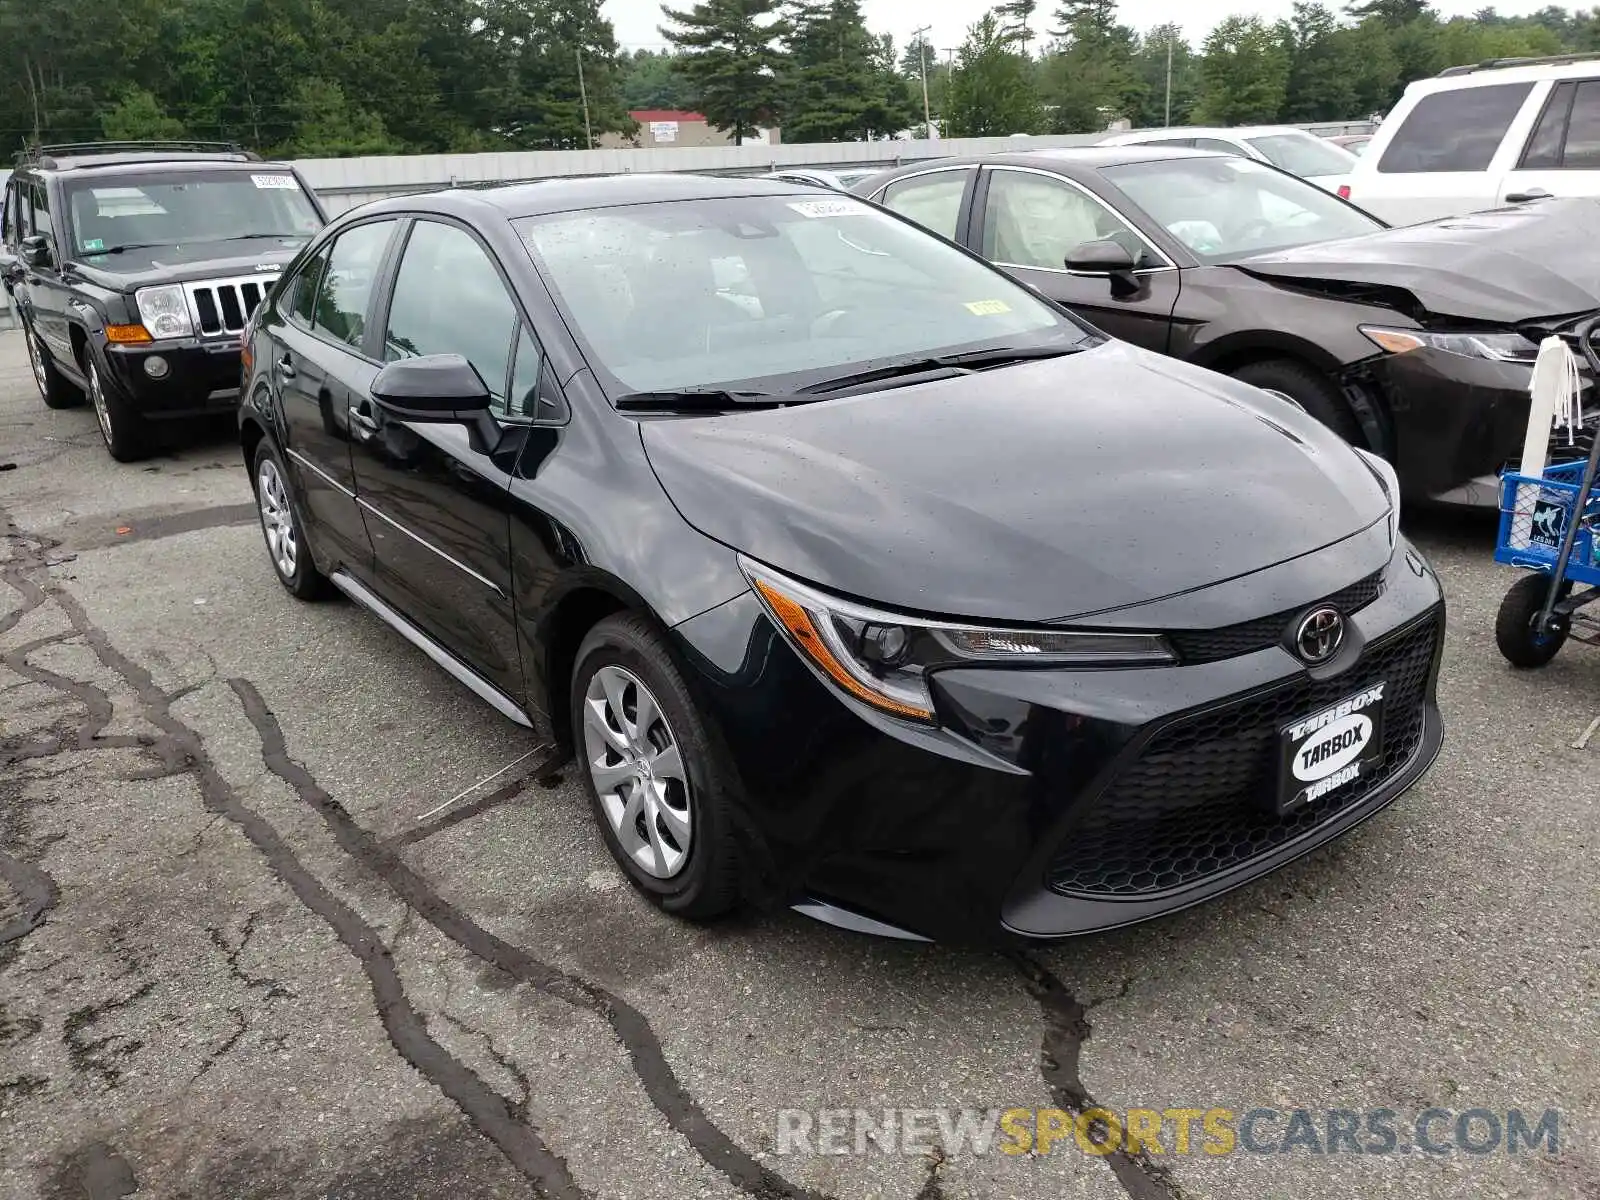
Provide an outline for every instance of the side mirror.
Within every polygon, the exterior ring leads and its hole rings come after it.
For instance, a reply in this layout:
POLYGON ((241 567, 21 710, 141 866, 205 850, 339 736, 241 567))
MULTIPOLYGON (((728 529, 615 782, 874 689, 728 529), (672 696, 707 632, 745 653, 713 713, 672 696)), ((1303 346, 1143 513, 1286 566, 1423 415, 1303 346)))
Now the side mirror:
POLYGON ((1081 243, 1066 254, 1064 262, 1068 270, 1086 273, 1107 274, 1131 273, 1136 265, 1132 254, 1121 244, 1113 240, 1098 240, 1081 243))
POLYGON ((422 422, 475 422, 487 414, 491 400, 489 391, 475 368, 460 354, 440 354, 400 360, 386 365, 373 380, 371 391, 374 401, 388 413, 399 419, 422 422))
POLYGON ((1136 264, 1134 255, 1124 246, 1111 238, 1081 243, 1065 255, 1064 264, 1069 271, 1107 276, 1113 296, 1124 297, 1136 294, 1141 286, 1135 274, 1136 264))
POLYGON ((32 269, 50 265, 50 238, 43 234, 32 234, 22 239, 19 248, 19 256, 24 264, 32 269))

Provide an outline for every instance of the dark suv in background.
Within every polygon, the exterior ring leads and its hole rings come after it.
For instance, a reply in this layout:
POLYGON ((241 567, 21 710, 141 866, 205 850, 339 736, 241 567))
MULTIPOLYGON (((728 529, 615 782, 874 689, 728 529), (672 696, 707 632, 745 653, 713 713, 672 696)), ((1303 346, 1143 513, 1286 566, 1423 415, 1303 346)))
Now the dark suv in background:
POLYGON ((119 461, 135 461, 148 451, 148 422, 232 410, 239 402, 240 336, 252 310, 301 247, 327 221, 319 202, 291 165, 268 163, 232 144, 184 142, 105 142, 32 148, 20 154, 5 190, 0 275, 21 317, 37 384, 47 405, 56 409, 92 401, 108 451, 119 461))

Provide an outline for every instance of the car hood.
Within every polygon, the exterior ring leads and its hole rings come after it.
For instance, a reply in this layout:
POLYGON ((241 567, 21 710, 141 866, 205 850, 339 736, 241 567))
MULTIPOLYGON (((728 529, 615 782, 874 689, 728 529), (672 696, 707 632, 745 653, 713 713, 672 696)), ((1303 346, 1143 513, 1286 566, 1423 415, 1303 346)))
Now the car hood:
POLYGON ((1573 315, 1600 307, 1600 259, 1590 251, 1600 239, 1600 202, 1587 199, 1563 199, 1508 207, 1257 255, 1231 264, 1256 276, 1297 281, 1326 280, 1404 290, 1433 315, 1508 324, 1548 317, 1573 315))
POLYGON ((118 254, 80 257, 74 267, 84 278, 113 290, 128 291, 143 287, 205 279, 245 276, 279 270, 293 259, 308 238, 303 235, 289 238, 232 240, 130 250, 118 254))
POLYGON ((647 455, 669 497, 694 528, 775 568, 848 596, 925 614, 1022 621, 1067 619, 1166 597, 1252 572, 1315 551, 1383 519, 1389 503, 1374 475, 1340 439, 1303 413, 1246 385, 1118 342, 1076 355, 793 408, 709 417, 640 418, 647 455))

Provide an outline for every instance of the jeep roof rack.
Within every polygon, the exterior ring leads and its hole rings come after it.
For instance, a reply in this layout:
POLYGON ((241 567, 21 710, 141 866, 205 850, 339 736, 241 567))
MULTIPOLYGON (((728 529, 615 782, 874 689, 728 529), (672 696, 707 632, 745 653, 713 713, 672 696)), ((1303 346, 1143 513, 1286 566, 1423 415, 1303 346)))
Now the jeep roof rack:
POLYGON ((14 160, 17 167, 40 167, 46 169, 70 168, 74 160, 116 158, 122 161, 155 161, 174 155, 214 158, 231 161, 259 161, 259 156, 234 142, 182 140, 105 141, 40 145, 30 146, 17 153, 14 160))
POLYGON ((1480 71, 1539 65, 1559 65, 1600 59, 1600 52, 1583 52, 1546 56, 1494 58, 1475 63, 1448 67, 1440 71, 1437 77, 1450 77, 1470 74, 1480 71))

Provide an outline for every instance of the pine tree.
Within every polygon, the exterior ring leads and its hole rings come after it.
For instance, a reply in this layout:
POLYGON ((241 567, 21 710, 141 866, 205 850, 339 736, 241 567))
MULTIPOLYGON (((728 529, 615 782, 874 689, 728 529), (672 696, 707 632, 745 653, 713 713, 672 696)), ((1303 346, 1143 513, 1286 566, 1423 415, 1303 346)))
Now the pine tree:
POLYGON ((662 12, 673 25, 661 27, 661 33, 681 54, 679 65, 695 107, 713 126, 733 133, 736 145, 762 127, 776 122, 781 107, 778 73, 783 61, 774 43, 788 34, 787 24, 778 16, 778 0, 701 0, 686 12, 663 5, 662 12))
POLYGON ((945 118, 948 137, 985 137, 1037 132, 1042 124, 1042 111, 1034 79, 1033 64, 1014 50, 1004 36, 993 12, 987 13, 970 28, 965 42, 958 52, 951 80, 945 118))
POLYGON ((786 139, 797 142, 856 140, 891 134, 910 122, 911 115, 907 88, 893 69, 892 46, 885 61, 884 44, 866 29, 857 0, 792 0, 786 12, 785 58, 780 76, 783 92, 784 130, 786 139))

